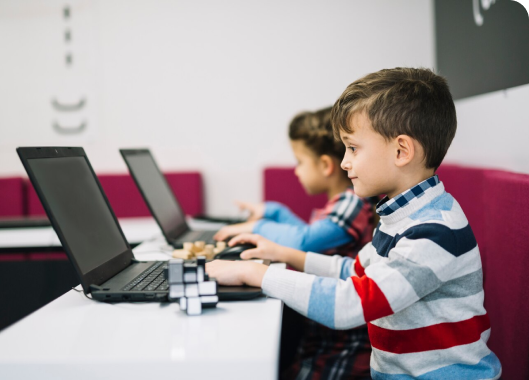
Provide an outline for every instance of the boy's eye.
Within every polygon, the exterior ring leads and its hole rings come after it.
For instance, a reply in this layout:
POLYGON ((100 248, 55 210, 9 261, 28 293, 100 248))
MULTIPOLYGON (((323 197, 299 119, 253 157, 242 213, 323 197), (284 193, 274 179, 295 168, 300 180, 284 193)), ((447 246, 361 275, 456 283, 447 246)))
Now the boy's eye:
POLYGON ((355 152, 357 148, 352 146, 349 146, 349 149, 354 153, 355 152))

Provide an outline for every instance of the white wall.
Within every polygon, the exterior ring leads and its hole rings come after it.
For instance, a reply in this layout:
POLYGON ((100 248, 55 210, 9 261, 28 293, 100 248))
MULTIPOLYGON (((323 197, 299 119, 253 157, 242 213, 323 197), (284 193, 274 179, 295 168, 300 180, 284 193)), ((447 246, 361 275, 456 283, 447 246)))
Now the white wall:
POLYGON ((505 90, 491 93, 456 101, 456 107, 458 119, 458 127, 456 136, 446 157, 446 161, 480 167, 497 168, 529 174, 529 84, 505 90))
MULTIPOLYGON (((126 168, 118 153, 120 147, 150 146, 163 170, 198 169, 204 174, 207 212, 218 215, 234 214, 233 199, 261 200, 261 172, 266 165, 294 165, 286 134, 289 119, 299 111, 331 105, 349 83, 366 73, 393 66, 434 66, 433 2, 421 0, 268 1, 226 0, 222 1, 128 0, 72 1, 3 0, 0 9, 0 137, 0 175, 23 174, 23 169, 15 153, 16 145, 84 145, 96 172, 125 172, 126 168), (49 101, 52 96, 75 97, 75 89, 88 96, 90 105, 83 116, 90 121, 89 134, 82 136, 57 136, 50 132, 50 121, 59 116, 50 112, 49 101), (68 24, 73 30, 71 48, 60 39, 66 22, 60 17, 63 4, 72 4, 72 17, 68 24), (63 53, 69 49, 74 50, 74 67, 68 72, 61 63, 63 53)), ((474 126, 470 113, 466 118, 460 106, 460 127, 458 138, 464 135, 463 123, 474 126)), ((461 148, 451 151, 457 159, 461 148)))

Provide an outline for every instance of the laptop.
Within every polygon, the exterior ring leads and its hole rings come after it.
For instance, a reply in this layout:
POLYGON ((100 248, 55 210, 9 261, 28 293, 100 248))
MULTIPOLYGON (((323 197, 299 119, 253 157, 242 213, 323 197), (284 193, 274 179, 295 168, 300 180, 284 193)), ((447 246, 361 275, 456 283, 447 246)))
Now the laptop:
MULTIPOLYGON (((85 294, 91 293, 93 299, 110 302, 130 301, 166 301, 168 292, 168 285, 163 273, 166 266, 166 261, 142 262, 136 260, 104 192, 83 149, 79 147, 19 147, 17 152, 53 227, 57 234, 68 257, 75 269, 85 294)), ((250 299, 262 294, 260 288, 244 287, 226 287, 220 286, 218 290, 219 300, 242 299, 250 299)))
POLYGON ((215 230, 191 230, 186 222, 185 215, 180 205, 163 174, 156 163, 149 149, 120 149, 120 152, 131 174, 151 213, 158 224, 167 242, 175 248, 182 248, 184 242, 204 241, 208 244, 215 244, 213 237, 217 231, 215 230))

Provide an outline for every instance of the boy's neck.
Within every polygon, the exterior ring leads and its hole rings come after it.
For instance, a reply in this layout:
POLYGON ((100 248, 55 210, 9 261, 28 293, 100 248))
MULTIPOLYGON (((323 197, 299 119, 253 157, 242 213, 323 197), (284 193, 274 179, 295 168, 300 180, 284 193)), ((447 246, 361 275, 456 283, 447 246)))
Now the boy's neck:
POLYGON ((425 180, 431 177, 435 174, 434 169, 426 169, 413 173, 409 173, 406 175, 401 176, 400 180, 398 181, 397 186, 386 194, 390 199, 398 195, 420 183, 425 180))

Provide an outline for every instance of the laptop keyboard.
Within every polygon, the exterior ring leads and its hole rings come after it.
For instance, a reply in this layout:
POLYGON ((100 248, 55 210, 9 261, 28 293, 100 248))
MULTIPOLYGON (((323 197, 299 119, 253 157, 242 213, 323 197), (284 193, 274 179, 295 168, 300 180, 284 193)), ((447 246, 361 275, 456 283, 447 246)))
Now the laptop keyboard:
POLYGON ((181 237, 175 240, 175 242, 179 243, 190 242, 200 241, 204 241, 207 243, 213 242, 213 237, 217 231, 188 231, 181 237))
POLYGON ((168 267, 166 262, 158 262, 153 265, 144 271, 123 288, 124 291, 155 291, 153 290, 163 291, 168 290, 169 286, 165 278, 164 273, 164 269, 168 267))

